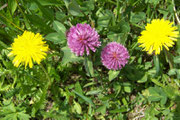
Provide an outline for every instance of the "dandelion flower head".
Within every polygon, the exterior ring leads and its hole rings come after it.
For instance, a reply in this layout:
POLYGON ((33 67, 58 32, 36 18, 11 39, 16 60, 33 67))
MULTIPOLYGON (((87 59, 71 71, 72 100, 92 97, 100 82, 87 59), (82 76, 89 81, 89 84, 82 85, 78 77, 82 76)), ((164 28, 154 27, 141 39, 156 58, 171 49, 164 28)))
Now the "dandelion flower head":
POLYGON ((147 53, 152 54, 153 52, 157 55, 158 53, 159 55, 162 50, 164 46, 168 51, 170 46, 171 48, 174 44, 174 41, 177 41, 177 38, 179 33, 177 30, 176 32, 177 28, 176 26, 171 26, 174 24, 168 20, 160 19, 153 19, 151 23, 146 26, 144 31, 141 32, 141 36, 139 37, 138 42, 138 43, 142 44, 139 46, 145 49, 142 50, 149 52, 147 53))
POLYGON ((31 69, 33 66, 33 62, 37 62, 39 65, 43 58, 44 60, 47 55, 46 53, 48 50, 48 46, 44 40, 43 42, 43 38, 39 33, 35 34, 29 31, 25 31, 20 37, 18 34, 18 37, 14 39, 14 43, 12 43, 11 47, 11 51, 8 56, 14 56, 13 63, 15 67, 17 67, 21 64, 25 65, 25 69, 26 68, 28 64, 31 69))
POLYGON ((129 55, 128 51, 127 50, 124 46, 120 44, 115 42, 112 42, 110 43, 102 50, 101 55, 101 60, 103 65, 109 69, 115 70, 122 69, 122 67, 123 67, 128 63, 129 55))
POLYGON ((94 28, 91 28, 91 26, 87 24, 78 24, 75 26, 71 27, 68 33, 67 32, 67 37, 68 45, 72 52, 76 54, 78 56, 83 56, 83 55, 86 50, 86 54, 89 55, 91 49, 94 52, 97 50, 95 49, 101 45, 101 42, 99 40, 99 36, 97 32, 96 32, 94 28))

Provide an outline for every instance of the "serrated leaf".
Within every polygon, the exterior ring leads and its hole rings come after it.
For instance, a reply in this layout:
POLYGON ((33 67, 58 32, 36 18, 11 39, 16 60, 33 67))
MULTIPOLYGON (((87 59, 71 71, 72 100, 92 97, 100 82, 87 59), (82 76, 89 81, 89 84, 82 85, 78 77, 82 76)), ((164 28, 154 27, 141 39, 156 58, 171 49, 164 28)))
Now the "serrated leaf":
POLYGON ((17 114, 16 113, 12 113, 5 116, 5 117, 0 120, 19 120, 17 118, 17 114))
POLYGON ((30 117, 27 113, 26 115, 24 110, 23 112, 19 112, 17 115, 20 120, 29 120, 30 118, 30 117))
POLYGON ((149 88, 148 89, 149 93, 148 100, 153 101, 160 101, 160 104, 163 105, 165 104, 167 100, 167 96, 162 88, 158 87, 151 87, 149 88))

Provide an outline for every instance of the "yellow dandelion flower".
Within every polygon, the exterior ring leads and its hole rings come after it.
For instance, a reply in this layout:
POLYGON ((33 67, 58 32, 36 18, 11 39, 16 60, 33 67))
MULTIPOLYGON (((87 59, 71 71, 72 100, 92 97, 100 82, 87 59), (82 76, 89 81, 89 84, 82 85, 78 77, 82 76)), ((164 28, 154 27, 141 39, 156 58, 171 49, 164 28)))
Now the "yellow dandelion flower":
POLYGON ((15 56, 15 59, 14 57, 13 62, 14 66, 18 67, 21 64, 25 65, 25 69, 26 68, 28 64, 31 69, 33 66, 33 62, 37 62, 39 65, 43 58, 44 60, 47 55, 46 53, 48 50, 48 46, 44 40, 43 42, 43 38, 39 33, 35 34, 31 32, 27 31, 25 31, 20 37, 18 34, 18 37, 14 39, 14 44, 13 42, 10 49, 13 50, 7 55, 10 56, 15 56))
POLYGON ((142 50, 149 52, 147 53, 152 54, 154 52, 156 55, 160 53, 163 48, 163 45, 168 51, 170 46, 171 48, 174 44, 174 41, 177 41, 177 36, 178 38, 179 32, 175 30, 177 30, 177 27, 175 26, 171 26, 174 24, 168 20, 160 19, 155 19, 153 20, 152 20, 151 24, 147 24, 144 31, 141 32, 141 36, 139 37, 138 42, 138 43, 142 44, 139 46, 145 49, 142 50))

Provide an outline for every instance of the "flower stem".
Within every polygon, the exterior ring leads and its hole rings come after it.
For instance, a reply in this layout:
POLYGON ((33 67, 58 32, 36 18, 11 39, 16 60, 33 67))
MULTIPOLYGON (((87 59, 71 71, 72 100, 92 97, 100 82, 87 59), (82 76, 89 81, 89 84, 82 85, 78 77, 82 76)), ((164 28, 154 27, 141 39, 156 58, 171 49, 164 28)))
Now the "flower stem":
POLYGON ((40 66, 45 74, 48 81, 48 83, 46 87, 48 89, 51 84, 51 80, 46 70, 42 64, 40 64, 40 66))
POLYGON ((38 111, 46 98, 47 97, 48 89, 51 84, 51 80, 46 70, 42 64, 40 64, 40 66, 45 74, 47 79, 48 80, 46 85, 42 88, 42 92, 41 96, 39 100, 36 104, 33 105, 33 108, 35 108, 34 113, 33 111, 32 116, 36 117, 35 116, 36 112, 38 111))
POLYGON ((178 16, 175 6, 174 0, 172 0, 173 8, 175 16, 176 19, 178 24, 180 25, 180 18, 178 16))
POLYGON ((169 64, 171 70, 172 68, 173 70, 173 60, 169 52, 165 49, 164 50, 165 54, 169 64))
POLYGON ((156 55, 152 57, 154 58, 153 59, 156 70, 156 76, 158 76, 159 75, 161 70, 160 67, 159 57, 160 56, 156 55))

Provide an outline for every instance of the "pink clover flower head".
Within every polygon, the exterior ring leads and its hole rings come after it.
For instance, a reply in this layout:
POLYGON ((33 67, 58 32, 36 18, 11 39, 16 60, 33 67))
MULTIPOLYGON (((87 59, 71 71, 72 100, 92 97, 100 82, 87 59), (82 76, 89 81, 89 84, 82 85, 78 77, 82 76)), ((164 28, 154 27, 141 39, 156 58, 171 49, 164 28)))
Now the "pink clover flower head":
POLYGON ((129 54, 126 48, 122 45, 116 42, 112 42, 110 43, 104 48, 103 49, 101 53, 101 59, 102 63, 106 68, 114 70, 122 69, 122 67, 123 67, 128 63, 129 55, 129 54))
POLYGON ((101 42, 99 40, 99 36, 97 32, 96 32, 94 28, 93 28, 88 24, 78 24, 75 26, 71 27, 68 33, 67 32, 67 37, 68 45, 72 52, 76 54, 78 56, 83 56, 83 55, 86 50, 86 54, 89 55, 91 49, 94 52, 97 50, 95 49, 101 45, 101 42))

